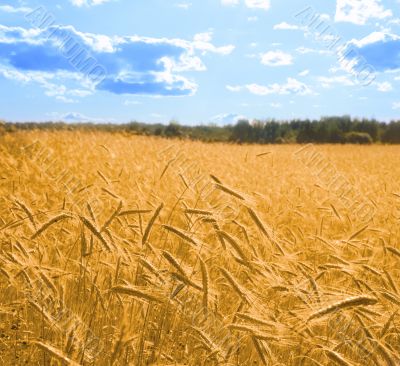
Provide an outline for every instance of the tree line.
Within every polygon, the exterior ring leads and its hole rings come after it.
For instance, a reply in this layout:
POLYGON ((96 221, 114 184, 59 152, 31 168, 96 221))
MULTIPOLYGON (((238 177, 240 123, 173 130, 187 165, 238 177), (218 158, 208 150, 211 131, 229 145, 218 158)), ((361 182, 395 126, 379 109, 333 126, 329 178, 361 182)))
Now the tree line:
POLYGON ((396 144, 400 143, 400 120, 387 123, 378 121, 374 119, 359 119, 346 116, 338 117, 324 117, 318 120, 296 119, 288 121, 268 120, 256 120, 252 121, 240 120, 234 125, 221 126, 213 125, 200 125, 194 126, 182 125, 174 121, 167 125, 159 124, 149 124, 138 122, 132 122, 125 124, 101 124, 83 123, 45 122, 41 123, 33 122, 16 123, 4 122, 0 123, 0 133, 13 132, 20 130, 83 130, 94 131, 123 132, 140 135, 146 135, 161 136, 169 138, 182 138, 212 142, 229 142, 271 144, 294 143, 355 143, 362 144, 383 143, 396 144))

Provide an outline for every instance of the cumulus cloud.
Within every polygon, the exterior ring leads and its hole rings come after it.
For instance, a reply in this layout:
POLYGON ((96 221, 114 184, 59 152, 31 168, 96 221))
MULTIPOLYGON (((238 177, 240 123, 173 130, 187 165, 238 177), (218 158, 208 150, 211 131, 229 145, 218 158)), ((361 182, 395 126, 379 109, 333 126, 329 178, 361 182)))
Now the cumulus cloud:
POLYGON ((92 90, 102 90, 117 94, 157 95, 164 96, 174 96, 191 95, 196 91, 197 85, 186 77, 180 74, 185 71, 202 71, 206 68, 198 54, 214 53, 224 55, 228 54, 233 51, 234 46, 227 46, 217 47, 211 43, 212 33, 197 34, 192 41, 177 39, 155 38, 137 36, 115 37, 80 32, 71 26, 60 27, 54 26, 44 29, 27 29, 15 27, 0 26, 0 65, 6 70, 9 76, 25 77, 30 81, 36 81, 35 73, 48 80, 52 76, 63 76, 87 83, 87 87, 92 90), (95 80, 88 78, 93 73, 102 73, 102 77, 95 80))
POLYGON ((238 92, 242 90, 246 90, 253 94, 261 96, 272 95, 272 94, 283 95, 287 94, 306 95, 313 94, 313 93, 309 86, 293 78, 288 78, 286 83, 280 84, 276 83, 268 85, 267 86, 254 83, 241 86, 227 86, 227 89, 234 92, 238 92))
POLYGON ((260 55, 261 59, 261 63, 268 66, 274 66, 272 67, 281 66, 285 66, 293 64, 293 57, 289 54, 279 50, 277 51, 271 51, 264 53, 260 55))
POLYGON ((400 69, 400 36, 393 34, 382 32, 375 32, 360 40, 356 40, 354 39, 346 44, 340 52, 341 55, 342 65, 347 65, 347 68, 351 67, 352 69, 356 70, 365 66, 368 65, 378 72, 392 71, 400 69))
POLYGON ((296 30, 303 29, 300 26, 292 24, 290 24, 286 22, 284 22, 274 25, 273 29, 276 30, 296 30))
POLYGON ((336 8, 335 21, 340 22, 350 22, 358 25, 362 25, 366 24, 369 19, 384 19, 393 15, 391 10, 385 9, 380 0, 337 0, 336 8))
POLYGON ((235 47, 232 45, 230 45, 219 47, 214 46, 211 42, 212 41, 213 33, 211 32, 207 32, 203 33, 195 34, 192 44, 194 48, 198 50, 203 52, 203 54, 209 52, 225 55, 232 53, 235 47))
POLYGON ((76 102, 76 97, 85 97, 92 94, 94 92, 81 76, 74 74, 60 71, 55 73, 52 73, 40 71, 19 71, 10 66, 5 66, 0 64, 0 77, 19 82, 24 85, 32 83, 38 85, 43 89, 46 96, 50 97, 54 97, 57 101, 65 103, 71 103, 76 102))

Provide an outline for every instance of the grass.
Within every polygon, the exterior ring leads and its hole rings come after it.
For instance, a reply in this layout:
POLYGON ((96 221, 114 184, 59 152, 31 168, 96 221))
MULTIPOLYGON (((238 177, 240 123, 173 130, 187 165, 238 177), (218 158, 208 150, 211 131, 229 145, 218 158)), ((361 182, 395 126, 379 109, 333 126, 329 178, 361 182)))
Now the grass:
POLYGON ((400 363, 399 270, 400 169, 398 161, 400 146, 315 146, 358 193, 355 199, 372 202, 375 208, 374 216, 366 221, 355 208, 357 203, 339 196, 322 177, 302 164, 296 156, 299 146, 244 146, 183 141, 97 132, 62 131, 50 132, 26 131, 0 137, 0 363, 6 365, 364 365, 396 365, 400 363))

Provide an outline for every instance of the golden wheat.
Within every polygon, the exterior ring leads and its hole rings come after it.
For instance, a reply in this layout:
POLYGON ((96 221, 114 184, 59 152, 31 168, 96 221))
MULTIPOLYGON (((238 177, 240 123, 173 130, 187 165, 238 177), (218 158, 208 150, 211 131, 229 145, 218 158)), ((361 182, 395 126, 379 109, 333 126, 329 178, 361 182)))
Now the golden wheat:
POLYGON ((73 131, 26 131, 0 135, 1 162, 0 167, 0 357, 3 365, 85 365, 89 366, 156 365, 348 365, 397 365, 400 358, 398 311, 400 303, 400 242, 398 182, 400 178, 397 158, 400 146, 315 146, 330 161, 339 175, 330 177, 318 173, 308 161, 307 150, 288 145, 274 146, 215 144, 113 133, 73 131), (374 216, 364 219, 360 212, 370 202, 374 208, 374 216), (56 164, 50 166, 44 156, 47 150, 56 164), (36 140, 37 149, 27 152, 25 148, 36 140), (344 190, 342 177, 346 178, 348 192, 344 190), (71 191, 71 182, 78 188, 71 191))

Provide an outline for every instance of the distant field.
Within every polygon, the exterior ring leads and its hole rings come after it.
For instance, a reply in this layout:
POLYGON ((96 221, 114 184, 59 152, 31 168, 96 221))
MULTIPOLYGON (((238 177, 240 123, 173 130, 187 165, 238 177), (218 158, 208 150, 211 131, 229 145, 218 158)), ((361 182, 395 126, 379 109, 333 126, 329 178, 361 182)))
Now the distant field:
POLYGON ((204 143, 107 133, 71 132, 18 132, 0 137, 0 365, 345 365, 400 365, 400 164, 400 146, 238 145, 204 143))

